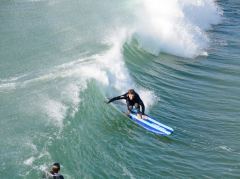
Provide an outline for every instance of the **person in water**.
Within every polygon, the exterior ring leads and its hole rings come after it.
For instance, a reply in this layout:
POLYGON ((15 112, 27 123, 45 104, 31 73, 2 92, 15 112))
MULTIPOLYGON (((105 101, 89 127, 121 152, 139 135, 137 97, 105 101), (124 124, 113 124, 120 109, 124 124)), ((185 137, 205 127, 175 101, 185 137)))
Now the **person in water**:
POLYGON ((50 172, 46 171, 45 172, 43 175, 43 178, 46 179, 64 179, 64 178, 60 173, 59 175, 60 168, 60 164, 58 163, 54 163, 52 166, 52 168, 50 172))
POLYGON ((127 104, 128 111, 128 115, 132 110, 134 106, 137 111, 138 117, 141 118, 142 118, 142 115, 144 115, 145 107, 143 102, 137 93, 132 89, 128 90, 128 92, 120 96, 114 97, 110 99, 107 103, 110 103, 116 100, 125 99, 127 104), (141 109, 140 111, 140 107, 141 105, 141 109))

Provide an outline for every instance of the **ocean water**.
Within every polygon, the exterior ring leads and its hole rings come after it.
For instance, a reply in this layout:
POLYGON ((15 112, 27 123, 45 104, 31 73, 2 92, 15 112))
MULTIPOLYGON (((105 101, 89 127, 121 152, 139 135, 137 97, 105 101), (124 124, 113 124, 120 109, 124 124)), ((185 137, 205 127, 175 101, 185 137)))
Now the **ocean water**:
POLYGON ((61 162, 61 172, 66 179, 93 178, 234 178, 240 178, 240 50, 240 0, 124 0, 120 1, 106 0, 102 1, 64 0, 1 0, 0 5, 0 173, 0 178, 7 179, 23 178, 30 179, 41 178, 42 171, 48 169, 53 162, 61 162), (125 93, 129 88, 134 88, 141 96, 146 106, 147 113, 174 129, 174 133, 168 137, 157 136, 138 126, 121 113, 117 103, 109 105, 104 103, 105 99, 125 93))

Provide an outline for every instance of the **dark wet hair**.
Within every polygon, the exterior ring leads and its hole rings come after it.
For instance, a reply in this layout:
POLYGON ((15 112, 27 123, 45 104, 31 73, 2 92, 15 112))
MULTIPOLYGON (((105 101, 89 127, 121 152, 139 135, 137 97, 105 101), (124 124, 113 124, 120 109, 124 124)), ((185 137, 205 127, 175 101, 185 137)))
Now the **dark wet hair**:
POLYGON ((128 94, 131 94, 135 95, 135 93, 134 89, 129 89, 128 92, 128 94))
POLYGON ((59 171, 60 169, 60 164, 59 163, 55 163, 51 166, 54 167, 56 167, 59 171))

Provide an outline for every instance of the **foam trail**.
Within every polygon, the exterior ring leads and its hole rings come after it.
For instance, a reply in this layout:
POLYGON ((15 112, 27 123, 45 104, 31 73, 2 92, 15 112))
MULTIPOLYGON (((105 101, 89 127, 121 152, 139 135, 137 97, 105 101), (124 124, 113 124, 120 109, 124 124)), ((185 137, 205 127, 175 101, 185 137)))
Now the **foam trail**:
POLYGON ((205 31, 210 28, 212 24, 216 24, 220 22, 221 18, 221 11, 217 5, 214 0, 171 0, 167 1, 163 0, 142 0, 138 7, 140 7, 137 12, 138 21, 136 24, 136 29, 134 35, 138 42, 140 47, 153 54, 157 55, 162 52, 163 52, 179 56, 191 58, 200 55, 207 55, 206 49, 208 48, 209 40, 205 31))
POLYGON ((10 77, 11 78, 1 79, 0 77, 0 82, 9 82, 7 83, 12 82, 14 82, 26 76, 26 74, 22 74, 22 75, 10 77))
POLYGON ((8 83, 4 83, 0 84, 0 92, 11 90, 17 89, 16 88, 16 83, 12 82, 8 83))

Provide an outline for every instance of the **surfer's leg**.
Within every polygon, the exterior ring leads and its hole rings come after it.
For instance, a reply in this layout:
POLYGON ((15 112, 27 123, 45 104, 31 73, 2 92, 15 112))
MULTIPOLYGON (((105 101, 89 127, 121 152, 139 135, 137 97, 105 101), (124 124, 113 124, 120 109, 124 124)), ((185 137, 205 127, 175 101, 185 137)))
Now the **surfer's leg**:
POLYGON ((128 106, 128 116, 130 114, 133 108, 133 106, 128 106))
POLYGON ((133 106, 129 104, 131 103, 127 102, 128 116, 130 114, 133 108, 133 106))
POLYGON ((137 115, 139 119, 142 119, 142 113, 140 111, 140 105, 137 103, 135 103, 134 106, 137 111, 137 115))
POLYGON ((137 103, 135 103, 134 106, 137 111, 137 113, 140 113, 140 105, 137 103))

